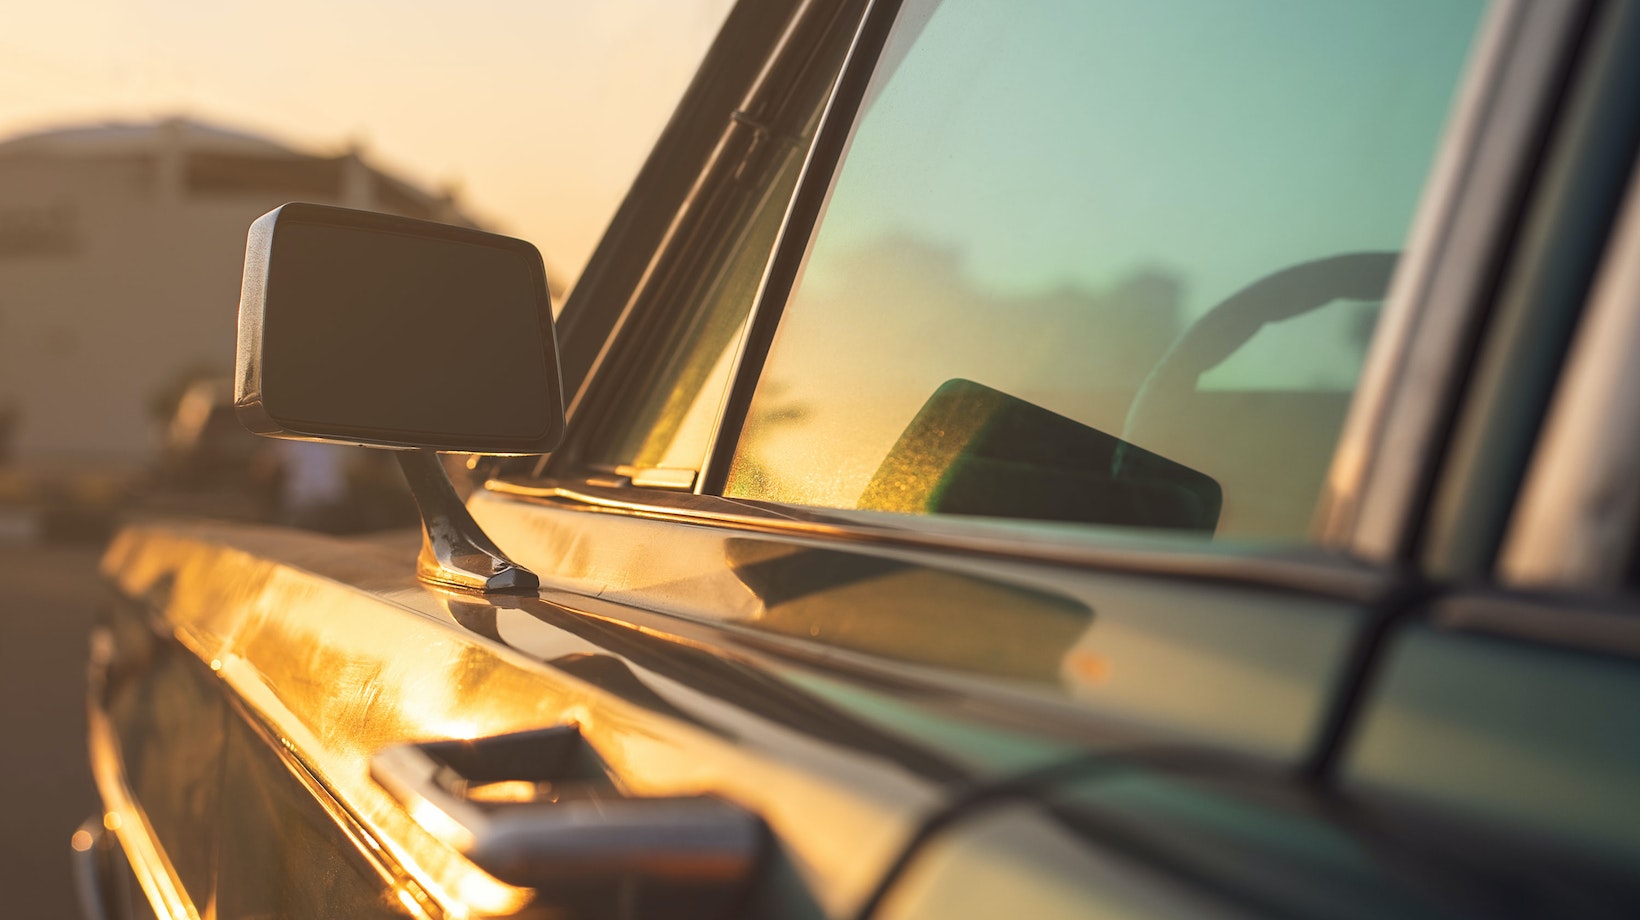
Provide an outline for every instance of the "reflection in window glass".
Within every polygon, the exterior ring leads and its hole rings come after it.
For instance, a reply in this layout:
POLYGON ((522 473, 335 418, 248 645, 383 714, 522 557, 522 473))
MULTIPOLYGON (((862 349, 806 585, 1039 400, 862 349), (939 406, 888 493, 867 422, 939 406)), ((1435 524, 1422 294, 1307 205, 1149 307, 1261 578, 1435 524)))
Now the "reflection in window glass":
POLYGON ((764 369, 725 492, 734 496, 834 507, 1058 519, 1295 539, 1305 534, 1357 374, 1483 5, 1479 0, 1320 3, 1309 0, 1156 0, 1144 3, 949 1, 903 13, 836 185, 764 369))

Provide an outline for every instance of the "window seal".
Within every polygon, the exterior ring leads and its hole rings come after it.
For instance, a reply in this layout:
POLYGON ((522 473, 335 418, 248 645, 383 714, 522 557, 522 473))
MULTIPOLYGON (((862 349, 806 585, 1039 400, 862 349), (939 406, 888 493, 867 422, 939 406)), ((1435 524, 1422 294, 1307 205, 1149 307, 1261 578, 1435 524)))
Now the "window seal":
POLYGON ((572 432, 593 382, 610 362, 612 346, 645 295, 652 263, 665 250, 668 233, 679 213, 688 209, 693 192, 721 142, 724 123, 764 68, 767 48, 785 32, 791 13, 810 0, 774 0, 757 4, 740 4, 731 11, 596 247, 556 321, 572 432))
POLYGON ((1608 4, 1597 11, 1584 29, 1582 53, 1567 78, 1553 137, 1545 149, 1540 181, 1519 223, 1519 241, 1509 260, 1453 432, 1449 455, 1434 491, 1418 553, 1425 569, 1445 579, 1481 577, 1492 571, 1534 452, 1546 433, 1545 424, 1558 382, 1579 372, 1566 361, 1587 307, 1596 302, 1596 281, 1610 252, 1640 143, 1640 124, 1630 117, 1640 96, 1640 7, 1608 4))

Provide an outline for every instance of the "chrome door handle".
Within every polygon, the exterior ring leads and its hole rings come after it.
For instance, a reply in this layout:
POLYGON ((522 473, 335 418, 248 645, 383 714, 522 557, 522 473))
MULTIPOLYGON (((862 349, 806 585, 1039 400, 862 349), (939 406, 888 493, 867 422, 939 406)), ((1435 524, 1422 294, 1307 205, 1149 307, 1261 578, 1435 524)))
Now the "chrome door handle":
POLYGON ((769 839, 761 819, 716 796, 638 797, 622 794, 602 762, 574 725, 468 740, 395 745, 372 757, 371 777, 403 805, 412 819, 501 882, 550 891, 573 891, 583 898, 588 890, 646 883, 691 890, 697 898, 711 888, 730 898, 748 882, 769 839))

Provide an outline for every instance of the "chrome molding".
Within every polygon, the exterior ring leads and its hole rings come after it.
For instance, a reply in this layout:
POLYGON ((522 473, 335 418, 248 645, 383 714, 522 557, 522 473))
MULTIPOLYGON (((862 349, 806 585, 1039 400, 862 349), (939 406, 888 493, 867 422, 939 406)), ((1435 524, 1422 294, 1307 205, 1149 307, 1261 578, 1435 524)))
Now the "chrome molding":
POLYGON ((72 869, 77 898, 83 920, 120 920, 121 915, 115 901, 115 884, 111 869, 113 841, 106 831, 101 816, 95 816, 85 821, 75 832, 71 841, 72 869))
POLYGON ((1635 547, 1635 522, 1640 519, 1640 374, 1640 252, 1640 183, 1631 183, 1614 237, 1600 269, 1587 311, 1575 338, 1499 559, 1498 574, 1503 582, 1519 587, 1609 590, 1623 585, 1635 547))
POLYGON ((103 826, 112 833, 124 852, 133 875, 158 917, 174 920, 200 920, 201 914, 188 896, 146 817, 126 783, 115 732, 106 715, 93 703, 88 712, 88 743, 93 781, 104 807, 103 826))
POLYGON ((1269 547, 1260 552, 1189 542, 1163 536, 1082 530, 1072 539, 1025 534, 1016 528, 973 520, 952 521, 879 512, 783 508, 772 503, 750 502, 686 493, 599 487, 589 484, 522 482, 491 478, 483 488, 488 492, 589 513, 606 513, 778 535, 813 538, 839 543, 942 552, 1043 564, 1261 586, 1368 601, 1383 592, 1385 572, 1351 559, 1302 547, 1269 547))
POLYGON ((1537 140, 1556 104, 1558 75, 1590 5, 1582 0, 1499 0, 1483 27, 1408 241, 1331 468, 1316 529, 1324 544, 1370 561, 1389 562, 1406 554, 1454 403, 1467 375, 1466 353, 1482 317, 1524 185, 1536 163, 1537 140))

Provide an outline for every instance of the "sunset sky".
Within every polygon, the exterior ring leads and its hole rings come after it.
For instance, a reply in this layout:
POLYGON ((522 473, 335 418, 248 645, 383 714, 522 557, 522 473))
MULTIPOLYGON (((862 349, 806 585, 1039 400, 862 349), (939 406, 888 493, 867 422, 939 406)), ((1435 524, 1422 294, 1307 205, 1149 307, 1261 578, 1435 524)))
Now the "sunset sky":
POLYGON ((494 228, 530 239, 542 249, 557 284, 572 283, 727 11, 728 0, 477 0, 461 4, 406 0, 283 0, 273 3, 232 0, 55 0, 49 3, 9 3, 0 13, 0 138, 64 125, 183 116, 268 136, 309 152, 335 154, 357 142, 373 163, 430 187, 452 185, 468 211, 494 228))

